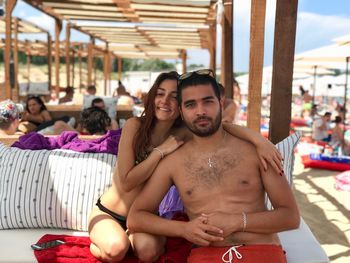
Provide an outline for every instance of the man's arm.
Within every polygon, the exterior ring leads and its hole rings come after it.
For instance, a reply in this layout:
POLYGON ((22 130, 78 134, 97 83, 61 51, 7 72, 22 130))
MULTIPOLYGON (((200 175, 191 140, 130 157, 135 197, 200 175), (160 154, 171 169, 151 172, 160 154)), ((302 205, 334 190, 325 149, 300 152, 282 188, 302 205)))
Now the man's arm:
POLYGON ((133 232, 145 232, 157 235, 176 237, 182 237, 198 245, 206 246, 210 244, 210 242, 222 241, 222 231, 216 227, 207 224, 206 217, 201 216, 188 222, 164 219, 154 213, 158 211, 159 205, 166 193, 172 185, 171 170, 175 170, 174 161, 172 158, 167 157, 159 164, 154 173, 136 199, 129 212, 127 223, 129 229, 133 232), (209 235, 207 232, 213 233, 209 235))

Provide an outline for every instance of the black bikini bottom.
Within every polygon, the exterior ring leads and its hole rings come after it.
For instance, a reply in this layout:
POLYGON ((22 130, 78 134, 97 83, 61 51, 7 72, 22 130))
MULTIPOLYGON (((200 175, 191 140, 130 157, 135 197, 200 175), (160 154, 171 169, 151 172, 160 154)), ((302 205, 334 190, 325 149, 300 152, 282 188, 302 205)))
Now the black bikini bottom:
POLYGON ((126 219, 126 217, 120 215, 110 210, 103 205, 102 204, 100 198, 97 201, 96 206, 102 211, 108 214, 112 217, 121 225, 124 230, 127 230, 126 219))

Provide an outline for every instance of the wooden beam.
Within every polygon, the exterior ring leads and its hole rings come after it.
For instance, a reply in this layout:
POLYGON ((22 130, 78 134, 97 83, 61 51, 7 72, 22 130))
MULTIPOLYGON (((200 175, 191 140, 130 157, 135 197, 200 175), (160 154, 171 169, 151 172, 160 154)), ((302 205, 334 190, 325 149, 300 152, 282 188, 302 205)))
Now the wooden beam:
POLYGON ((69 23, 67 23, 66 27, 66 31, 65 48, 65 52, 66 70, 66 87, 71 86, 70 79, 71 81, 70 74, 70 41, 71 27, 69 23))
POLYGON ((261 96, 262 78, 263 70, 264 48, 265 15, 266 11, 266 0, 252 0, 251 5, 251 10, 250 43, 249 70, 248 98, 248 110, 247 126, 255 131, 260 132, 261 108, 261 96))
POLYGON ((182 64, 182 74, 186 73, 187 71, 187 54, 186 50, 182 50, 181 54, 182 64))
POLYGON ((62 29, 62 21, 56 18, 55 19, 55 74, 55 91, 57 99, 59 98, 60 86, 60 77, 59 72, 60 74, 60 43, 59 39, 60 33, 62 29))
POLYGON ((51 93, 52 87, 52 39, 50 33, 47 33, 47 50, 48 68, 48 88, 51 93))
POLYGON ((120 57, 118 57, 118 79, 121 80, 122 78, 122 58, 120 57))
POLYGON ((277 1, 276 10, 274 41, 273 66, 272 78, 271 101, 269 132, 269 138, 273 143, 277 143, 289 135, 290 129, 291 113, 292 91, 294 56, 296 31, 298 0, 291 0, 287 1, 277 1))
POLYGON ((129 22, 141 22, 139 17, 136 13, 134 9, 132 8, 130 4, 130 0, 113 0, 113 1, 121 10, 121 11, 126 18, 127 18, 129 22))
POLYGON ((233 11, 232 0, 223 0, 224 8, 224 13, 222 19, 222 43, 221 66, 221 82, 225 89, 225 94, 227 98, 233 98, 232 86, 233 76, 233 30, 232 26, 233 16, 233 11))
POLYGON ((11 40, 12 38, 11 30, 12 28, 12 13, 15 6, 17 2, 17 0, 7 0, 6 3, 6 8, 5 6, 6 11, 5 22, 6 22, 5 39, 4 61, 5 71, 5 82, 4 84, 5 92, 2 92, 2 94, 6 94, 6 99, 12 99, 12 95, 10 79, 10 65, 12 54, 11 50, 12 50, 11 40))
POLYGON ((12 93, 12 99, 16 102, 18 102, 19 98, 19 94, 18 75, 18 31, 19 23, 18 19, 15 19, 14 30, 14 59, 13 57, 14 65, 14 89, 12 93))

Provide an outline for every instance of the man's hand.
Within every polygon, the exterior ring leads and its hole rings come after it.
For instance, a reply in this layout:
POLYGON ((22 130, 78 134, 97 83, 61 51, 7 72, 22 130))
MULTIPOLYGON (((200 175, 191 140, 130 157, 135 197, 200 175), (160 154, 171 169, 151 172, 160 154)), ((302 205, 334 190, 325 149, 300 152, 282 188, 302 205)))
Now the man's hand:
POLYGON ((213 242, 223 241, 224 240, 223 235, 223 230, 215 226, 208 224, 208 218, 204 216, 200 216, 190 221, 185 223, 185 227, 183 228, 183 232, 182 236, 189 241, 195 244, 202 246, 208 246, 213 242))
POLYGON ((242 229, 241 224, 242 226, 242 217, 240 214, 236 214, 221 212, 213 212, 215 213, 205 214, 200 215, 205 218, 207 218, 207 224, 215 226, 223 230, 223 236, 224 238, 228 236, 234 232, 238 232, 242 229))

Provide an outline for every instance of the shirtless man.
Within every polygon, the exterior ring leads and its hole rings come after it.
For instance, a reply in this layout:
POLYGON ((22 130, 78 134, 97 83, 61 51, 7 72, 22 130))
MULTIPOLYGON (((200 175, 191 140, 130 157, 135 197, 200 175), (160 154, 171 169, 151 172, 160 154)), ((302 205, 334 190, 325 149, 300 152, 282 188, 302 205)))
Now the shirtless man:
POLYGON ((239 262, 287 262, 276 233, 282 231, 299 227, 299 212, 291 190, 285 177, 279 176, 270 166, 265 172, 259 162, 255 148, 249 143, 227 133, 223 130, 221 122, 221 113, 223 104, 215 78, 209 74, 204 75, 194 72, 180 77, 178 92, 178 100, 183 120, 194 135, 193 139, 186 143, 175 152, 165 157, 163 161, 159 164, 149 181, 138 196, 130 211, 128 219, 128 226, 131 231, 140 232, 145 232, 173 237, 183 237, 198 246, 192 250, 187 262, 230 262, 234 259, 241 258, 239 262), (169 220, 159 217, 155 213, 163 197, 173 183, 177 186, 189 218, 188 222, 169 220), (274 207, 273 211, 268 211, 265 204, 265 193, 266 191, 274 207))

